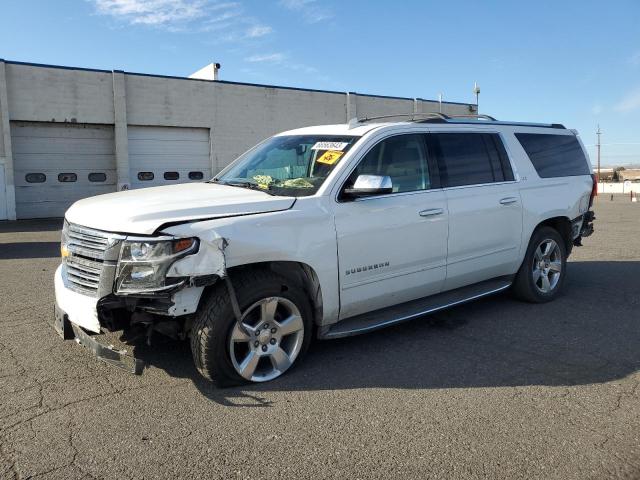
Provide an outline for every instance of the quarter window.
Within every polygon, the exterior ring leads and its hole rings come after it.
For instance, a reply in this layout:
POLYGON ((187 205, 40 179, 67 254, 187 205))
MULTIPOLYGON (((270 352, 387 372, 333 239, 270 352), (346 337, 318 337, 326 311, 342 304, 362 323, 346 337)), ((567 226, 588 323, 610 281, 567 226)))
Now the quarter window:
POLYGON ((513 180, 513 173, 509 163, 507 155, 501 140, 497 134, 471 133, 436 133, 428 135, 438 155, 438 164, 444 187, 451 187, 509 181, 513 180))
POLYGON ((422 135, 413 134, 394 136, 381 141, 366 154, 347 181, 345 187, 349 188, 355 181, 359 175, 367 175, 390 176, 392 183, 393 193, 405 192, 429 189, 431 185, 427 162, 426 149, 422 135))
POLYGON ((590 167, 577 138, 573 135, 516 133, 515 135, 529 157, 540 178, 547 178, 568 176, 591 175, 590 167))

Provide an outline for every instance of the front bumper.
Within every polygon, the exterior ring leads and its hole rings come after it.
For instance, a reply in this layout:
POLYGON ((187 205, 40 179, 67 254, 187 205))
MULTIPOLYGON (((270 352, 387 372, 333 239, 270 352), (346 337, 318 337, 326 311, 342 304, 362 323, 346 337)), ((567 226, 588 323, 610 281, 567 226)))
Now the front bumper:
POLYGON ((145 366, 145 362, 111 346, 104 344, 99 341, 101 331, 97 311, 97 298, 86 296, 66 288, 62 271, 63 267, 61 264, 55 272, 55 283, 54 328, 63 339, 74 339, 90 351, 101 360, 129 371, 135 374, 141 374, 145 366))
POLYGON ((142 374, 146 364, 143 360, 139 359, 127 354, 126 351, 116 349, 115 347, 101 343, 97 338, 100 335, 91 335, 84 329, 78 325, 70 321, 68 316, 55 302, 54 309, 54 328, 61 337, 66 340, 73 339, 91 352, 99 359, 105 362, 123 369, 137 375, 142 374))

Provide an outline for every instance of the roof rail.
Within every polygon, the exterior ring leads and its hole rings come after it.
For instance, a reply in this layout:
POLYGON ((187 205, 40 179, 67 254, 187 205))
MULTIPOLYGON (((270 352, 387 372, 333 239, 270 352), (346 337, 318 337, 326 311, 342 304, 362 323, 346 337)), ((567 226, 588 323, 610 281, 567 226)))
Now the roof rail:
POLYGON ((377 116, 358 118, 357 121, 359 123, 364 123, 369 121, 376 120, 391 118, 404 117, 409 117, 411 121, 415 120, 415 117, 424 117, 420 120, 436 119, 443 120, 448 120, 450 117, 444 114, 435 112, 425 112, 423 113, 418 112, 414 113, 407 113, 393 114, 377 116))
POLYGON ((497 119, 491 116, 484 114, 465 114, 461 115, 453 115, 448 118, 450 118, 454 119, 461 118, 473 118, 491 121, 497 121, 497 119))
POLYGON ((487 122, 498 125, 503 125, 565 129, 564 125, 555 123, 550 124, 522 122, 500 121, 493 117, 485 114, 469 114, 451 115, 435 112, 425 112, 423 113, 405 113, 366 117, 358 119, 352 119, 349 123, 349 128, 354 128, 358 125, 369 121, 394 118, 403 117, 408 119, 405 121, 420 123, 430 123, 428 122, 441 123, 475 124, 487 122))

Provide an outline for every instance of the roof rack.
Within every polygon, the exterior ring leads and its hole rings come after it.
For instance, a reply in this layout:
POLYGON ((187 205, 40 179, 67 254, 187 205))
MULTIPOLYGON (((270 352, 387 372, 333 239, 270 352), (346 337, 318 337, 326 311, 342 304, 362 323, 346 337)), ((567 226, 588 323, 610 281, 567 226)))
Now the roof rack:
POLYGON ((415 113, 408 113, 392 114, 377 116, 358 118, 357 121, 359 123, 363 123, 368 122, 373 120, 377 120, 391 118, 405 117, 409 117, 411 121, 415 121, 415 117, 424 117, 424 119, 433 119, 446 120, 451 118, 445 114, 433 112, 423 113, 417 112, 415 113))
POLYGON ((491 121, 498 121, 497 119, 491 116, 484 114, 466 114, 462 115, 453 115, 448 117, 453 119, 464 118, 469 118, 474 119, 472 118, 491 121))
POLYGON ((565 129, 564 125, 555 123, 548 124, 538 123, 500 121, 490 115, 482 114, 471 114, 451 115, 435 112, 429 112, 417 113, 404 113, 367 117, 356 119, 352 119, 349 123, 351 129, 359 124, 375 120, 379 120, 402 117, 411 122, 424 123, 434 122, 435 123, 466 123, 471 124, 477 121, 490 122, 501 125, 526 126, 561 129, 565 129))

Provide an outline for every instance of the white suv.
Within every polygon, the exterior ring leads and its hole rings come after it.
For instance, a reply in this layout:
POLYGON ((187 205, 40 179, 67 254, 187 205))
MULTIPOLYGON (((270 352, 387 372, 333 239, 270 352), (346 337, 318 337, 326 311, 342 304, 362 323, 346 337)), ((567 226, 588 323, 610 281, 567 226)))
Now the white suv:
POLYGON ((592 232, 594 183, 586 153, 577 133, 560 125, 499 122, 490 117, 456 118, 438 114, 414 114, 405 121, 365 119, 341 125, 309 127, 281 133, 257 145, 208 182, 159 187, 103 195, 79 201, 66 212, 61 249, 63 260, 55 275, 57 331, 66 338, 75 338, 103 359, 140 372, 145 363, 100 341, 100 332, 123 330, 126 339, 144 336, 149 341, 158 332, 175 338, 190 339, 195 365, 201 374, 221 385, 245 381, 260 382, 278 377, 300 359, 314 336, 328 339, 366 332, 508 289, 527 302, 546 302, 558 296, 566 277, 566 261, 572 247, 592 232))

